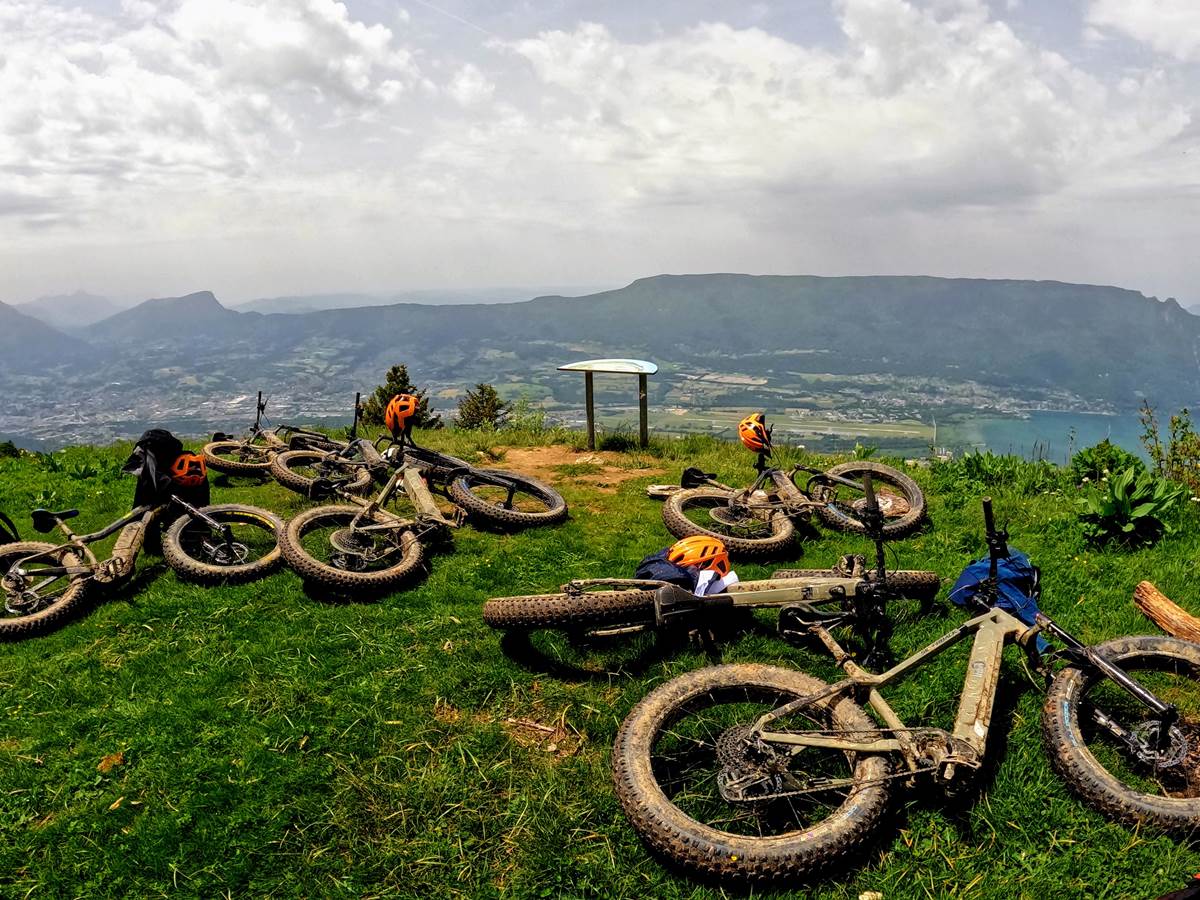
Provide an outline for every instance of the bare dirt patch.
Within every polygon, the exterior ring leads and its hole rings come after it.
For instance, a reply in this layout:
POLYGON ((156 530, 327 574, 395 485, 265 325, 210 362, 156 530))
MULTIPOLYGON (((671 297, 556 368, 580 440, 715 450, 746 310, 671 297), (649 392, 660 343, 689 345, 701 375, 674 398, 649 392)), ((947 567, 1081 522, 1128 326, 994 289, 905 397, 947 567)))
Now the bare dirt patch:
POLYGON ((662 474, 664 470, 647 464, 643 467, 638 467, 635 460, 628 455, 609 451, 577 451, 561 446, 537 448, 507 448, 496 466, 555 484, 564 483, 585 484, 602 493, 615 493, 619 485, 632 479, 662 474))
POLYGON ((581 747, 584 742, 584 736, 566 721, 565 708, 558 716, 547 721, 541 721, 531 716, 508 716, 503 721, 504 730, 513 741, 523 747, 540 751, 548 755, 551 759, 560 760, 574 755, 581 747))

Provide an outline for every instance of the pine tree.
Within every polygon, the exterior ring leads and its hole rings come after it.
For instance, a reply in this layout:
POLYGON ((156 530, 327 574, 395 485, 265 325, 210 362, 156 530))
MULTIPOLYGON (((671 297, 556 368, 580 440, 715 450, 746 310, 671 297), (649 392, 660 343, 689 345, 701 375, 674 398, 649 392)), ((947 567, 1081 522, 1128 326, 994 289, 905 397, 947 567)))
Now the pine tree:
POLYGON ((468 390, 465 396, 460 399, 455 423, 458 427, 468 429, 478 429, 486 427, 499 428, 504 424, 512 408, 510 404, 503 401, 494 387, 487 383, 478 383, 473 390, 468 390))
POLYGON ((416 388, 409 376, 406 365, 399 364, 391 367, 386 375, 384 384, 380 385, 364 403, 362 419, 366 424, 380 426, 384 425, 384 413, 391 398, 397 394, 406 393, 416 395, 419 399, 418 410, 410 421, 414 427, 429 429, 441 428, 443 424, 440 416, 434 413, 424 390, 416 388))

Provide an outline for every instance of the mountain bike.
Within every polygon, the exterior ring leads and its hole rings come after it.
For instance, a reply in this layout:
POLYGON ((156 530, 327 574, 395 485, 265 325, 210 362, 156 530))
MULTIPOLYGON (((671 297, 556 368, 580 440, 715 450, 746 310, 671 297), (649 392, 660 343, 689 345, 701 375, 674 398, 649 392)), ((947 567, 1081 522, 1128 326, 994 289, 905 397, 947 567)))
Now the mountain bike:
POLYGON ((322 433, 295 426, 281 424, 273 428, 263 425, 266 402, 259 390, 256 405, 256 417, 254 422, 239 439, 221 432, 214 433, 211 441, 203 447, 202 453, 208 467, 225 474, 263 476, 269 473, 272 459, 282 451, 311 449, 326 450, 338 447, 339 443, 322 433))
POLYGON ((417 467, 403 465, 395 470, 375 498, 364 500, 340 482, 322 479, 315 481, 309 493, 313 500, 339 496, 343 504, 316 507, 303 511, 287 523, 280 535, 282 557, 302 578, 337 590, 378 591, 389 589, 410 577, 421 563, 424 553, 422 541, 445 538, 459 523, 457 518, 444 515, 417 467), (386 508, 389 503, 406 500, 413 510, 413 515, 401 515, 386 508))
MULTIPOLYGON (((262 428, 252 427, 249 437, 238 444, 241 449, 235 452, 256 456, 255 471, 266 471, 280 484, 298 493, 307 494, 317 479, 336 481, 346 490, 356 494, 367 494, 372 487, 377 473, 387 467, 372 442, 357 437, 362 410, 361 394, 355 393, 353 419, 347 440, 339 440, 318 432, 281 425, 273 432, 266 432, 266 445, 261 447, 252 444, 253 438, 263 436, 262 428), (286 446, 282 446, 280 432, 288 435, 286 446)), ((260 393, 259 407, 261 416, 262 401, 260 393)))
POLYGON ((357 428, 357 417, 350 443, 337 451, 297 450, 278 454, 271 462, 271 472, 279 482, 301 493, 308 493, 318 479, 338 485, 340 491, 357 495, 368 494, 373 484, 398 468, 408 467, 420 473, 430 488, 444 494, 470 518, 476 522, 507 529, 555 524, 567 517, 567 506, 561 494, 548 485, 534 478, 505 470, 476 467, 459 458, 414 444, 410 428, 397 435, 384 434, 375 442, 354 438, 357 428))
POLYGON ((661 515, 669 532, 679 538, 702 534, 722 539, 730 554, 746 558, 770 556, 782 552, 794 539, 796 521, 814 514, 829 527, 845 532, 866 534, 862 513, 866 503, 863 479, 869 474, 874 481, 884 518, 884 536, 890 540, 904 536, 918 528, 927 517, 924 492, 912 478, 889 466, 865 460, 848 461, 823 470, 797 463, 788 470, 769 465, 770 449, 758 452, 755 467, 757 478, 746 488, 731 487, 694 467, 685 468, 680 485, 652 485, 646 490, 651 497, 666 499, 661 515), (801 473, 809 475, 803 487, 796 482, 801 473))
POLYGON ((1169 637, 1124 637, 1087 647, 1041 612, 1029 626, 1001 608, 996 563, 1008 556, 1007 535, 995 529, 990 500, 984 503, 991 572, 972 601, 974 617, 914 655, 877 675, 856 664, 826 626, 805 611, 780 613, 780 628, 785 637, 818 639, 848 676, 831 685, 800 671, 754 664, 710 667, 676 678, 653 691, 633 709, 618 731, 613 757, 615 789, 629 820, 651 848, 695 873, 756 883, 817 876, 839 862, 858 858, 880 829, 894 794, 900 787, 954 791, 984 765, 1004 646, 1016 642, 1047 675, 1049 686, 1042 713, 1042 731, 1054 770, 1088 805, 1119 821, 1187 832, 1200 827, 1200 689, 1200 645, 1169 637), (937 659, 948 648, 969 637, 974 639, 954 728, 905 725, 880 691, 937 659), (1043 656, 1037 637, 1049 638, 1059 648, 1043 656))
POLYGON ((255 507, 231 504, 196 507, 179 498, 173 497, 159 505, 142 505, 97 532, 77 536, 66 523, 80 513, 76 508, 55 512, 39 508, 31 513, 34 529, 43 534, 58 528, 67 539, 61 545, 30 540, 0 545, 0 584, 5 598, 0 620, 0 638, 18 638, 44 631, 71 614, 95 586, 111 586, 131 577, 149 528, 175 515, 163 536, 163 559, 181 577, 205 583, 249 581, 274 569, 281 559, 277 540, 284 523, 272 513, 255 507), (107 559, 100 560, 89 546, 119 532, 119 536, 107 559))
POLYGON ((738 582, 722 592, 700 597, 683 588, 663 581, 607 578, 576 580, 562 586, 559 593, 489 599, 483 607, 483 618, 491 627, 510 633, 559 632, 561 638, 539 637, 537 652, 560 663, 570 658, 572 668, 588 668, 592 649, 603 651, 602 666, 611 655, 624 653, 625 648, 612 645, 618 639, 632 646, 641 634, 676 626, 687 628, 706 626, 714 633, 730 628, 732 612, 761 608, 797 608, 832 627, 843 619, 854 626, 857 636, 864 640, 867 666, 886 656, 891 624, 885 613, 889 600, 905 598, 931 602, 941 586, 936 572, 907 570, 887 571, 884 552, 883 517, 868 472, 863 479, 868 505, 862 514, 875 544, 875 563, 871 568, 864 556, 845 556, 832 569, 787 569, 776 571, 769 580, 738 582))

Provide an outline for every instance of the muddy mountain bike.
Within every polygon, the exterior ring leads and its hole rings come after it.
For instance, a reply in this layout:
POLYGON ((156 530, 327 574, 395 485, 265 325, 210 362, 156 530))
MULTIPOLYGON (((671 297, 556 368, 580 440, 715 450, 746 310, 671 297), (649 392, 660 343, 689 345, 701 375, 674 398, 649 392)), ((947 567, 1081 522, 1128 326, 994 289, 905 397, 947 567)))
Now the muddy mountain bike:
POLYGON ((43 534, 59 528, 66 540, 61 544, 25 540, 0 546, 0 582, 5 602, 0 617, 0 638, 19 638, 46 630, 70 615, 96 586, 111 586, 130 578, 149 529, 168 519, 174 519, 162 537, 163 558, 180 577, 206 583, 247 581, 272 571, 280 561, 278 537, 284 523, 274 514, 255 507, 232 504, 213 505, 198 508, 175 496, 163 504, 139 506, 98 532, 76 535, 66 523, 80 513, 75 509, 53 512, 40 508, 31 513, 34 529, 43 534), (100 560, 89 546, 119 532, 119 536, 108 557, 100 560))
POLYGON ((385 480, 391 466, 381 454, 378 445, 387 439, 374 442, 358 436, 362 412, 361 395, 356 393, 353 419, 347 441, 340 441, 324 436, 324 443, 318 445, 305 436, 298 446, 271 455, 268 464, 269 473, 280 485, 307 496, 317 481, 335 483, 340 490, 362 496, 370 493, 378 478, 385 480))
POLYGON ((972 601, 974 617, 917 653, 877 675, 854 663, 823 622, 781 611, 780 628, 785 637, 819 640, 847 675, 832 685, 797 670, 750 664, 709 667, 666 682, 638 704, 621 725, 612 756, 616 794, 632 824, 652 849, 695 873, 755 883, 818 877, 832 865, 858 858, 878 833, 895 794, 903 787, 954 791, 984 765, 1004 646, 1013 642, 1023 648, 1050 679, 1042 714, 1043 736, 1054 770, 1088 805, 1119 821, 1190 833, 1200 825, 1200 685, 1200 645, 1164 637, 1124 637, 1087 647, 1041 612, 1030 626, 1001 608, 996 563, 1008 556, 1007 536, 994 528, 989 500, 984 502, 991 571, 972 601), (970 637, 974 640, 953 729, 905 724, 881 695, 883 690, 936 659, 944 650, 970 637), (1058 647, 1045 655, 1038 650, 1039 635, 1058 647))
POLYGON ((443 514, 417 467, 403 465, 396 469, 374 499, 366 500, 336 481, 316 480, 309 493, 314 500, 338 497, 343 503, 309 508, 289 521, 281 532, 280 544, 283 558, 303 579, 335 589, 375 592, 390 589, 412 576, 423 561, 425 542, 444 540, 459 523, 458 517, 443 514), (406 515, 386 508, 398 502, 412 510, 406 515))
POLYGON ((700 596, 663 581, 603 578, 572 581, 562 586, 561 593, 495 598, 484 603, 483 617, 490 626, 507 630, 539 628, 624 630, 636 628, 661 627, 671 623, 692 621, 733 609, 801 605, 815 615, 841 617, 841 608, 864 600, 881 608, 888 598, 932 599, 941 585, 938 573, 923 571, 887 571, 885 555, 884 516, 869 472, 862 478, 866 503, 861 514, 865 528, 875 542, 875 565, 869 569, 863 556, 845 556, 833 569, 788 569, 776 571, 770 579, 734 583, 727 592, 700 596))
POLYGON ((755 481, 745 488, 734 488, 692 466, 684 470, 680 485, 650 485, 648 495, 666 500, 661 514, 668 531, 679 538, 702 534, 722 539, 731 555, 746 558, 771 556, 783 552, 795 538, 796 522, 813 515, 832 529, 865 535, 867 528, 862 515, 867 502, 864 487, 865 476, 871 476, 884 517, 884 536, 889 539, 902 537, 917 529, 927 517, 924 493, 913 479, 890 466, 865 460, 848 461, 824 470, 797 463, 787 470, 770 465, 770 446, 757 452, 755 481), (802 475, 808 475, 802 488, 796 480, 802 475))
MULTIPOLYGON (((394 470, 407 467, 417 471, 432 490, 445 495, 475 523, 503 529, 513 529, 555 524, 566 518, 568 512, 565 500, 555 489, 537 479, 506 470, 476 467, 459 458, 414 444, 409 427, 396 435, 385 434, 373 443, 359 438, 337 451, 298 450, 279 454, 272 460, 271 470, 276 480, 298 492, 307 494, 318 480, 336 486, 341 493, 367 495, 376 482, 386 480, 394 470)), ((358 431, 356 418, 351 437, 358 431)))
POLYGON ((571 660, 570 668, 588 669, 593 650, 602 654, 601 665, 627 649, 614 645, 617 640, 633 648, 645 633, 669 629, 705 627, 713 634, 731 631, 730 613, 761 608, 789 608, 794 616, 798 609, 833 628, 843 622, 852 626, 864 645, 864 665, 886 658, 891 625, 885 611, 889 601, 902 598, 922 601, 923 607, 933 600, 941 585, 936 572, 907 570, 889 571, 886 567, 883 532, 884 519, 868 474, 863 477, 868 504, 862 514, 868 531, 876 543, 874 567, 862 556, 845 556, 832 569, 785 569, 776 571, 769 580, 738 582, 724 592, 700 597, 678 586, 661 581, 604 578, 572 581, 562 586, 559 593, 489 599, 483 607, 483 618, 492 628, 526 636, 541 632, 534 648, 538 654, 559 663, 571 660), (544 632, 559 632, 559 638, 545 636, 544 632))
POLYGON ((284 424, 271 427, 269 421, 264 426, 266 402, 260 390, 257 397, 255 421, 240 438, 220 432, 214 433, 211 440, 201 451, 207 466, 216 471, 231 475, 257 476, 264 477, 270 473, 270 464, 273 457, 284 451, 310 449, 323 450, 336 449, 344 444, 323 433, 300 427, 284 424))

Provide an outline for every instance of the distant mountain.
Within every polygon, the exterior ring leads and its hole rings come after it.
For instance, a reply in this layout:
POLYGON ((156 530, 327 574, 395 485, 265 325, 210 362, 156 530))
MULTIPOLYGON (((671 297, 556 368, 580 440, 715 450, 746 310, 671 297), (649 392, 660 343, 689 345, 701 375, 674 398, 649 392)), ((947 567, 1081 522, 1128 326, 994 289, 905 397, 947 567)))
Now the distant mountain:
POLYGON ((554 286, 534 288, 502 288, 446 290, 417 290, 385 295, 375 294, 345 293, 290 296, 257 299, 236 304, 232 308, 241 311, 255 311, 263 313, 301 313, 325 310, 392 305, 399 303, 414 303, 432 305, 443 305, 508 303, 527 300, 535 296, 551 294, 577 296, 596 292, 599 288, 554 286))
POLYGON ((137 354, 149 347, 193 344, 199 341, 216 341, 236 338, 244 321, 258 318, 258 314, 243 314, 224 308, 210 291, 201 291, 180 297, 151 299, 98 322, 88 329, 86 337, 91 341, 106 344, 118 343, 137 354))
POLYGON ((44 296, 20 305, 20 311, 60 330, 77 331, 118 312, 124 307, 111 299, 81 291, 65 295, 44 296))
POLYGON ((1200 316, 1200 304, 1190 305, 1191 306, 1184 307, 1186 311, 1195 316, 1200 316))
POLYGON ((1046 282, 898 277, 757 276, 714 274, 651 276, 619 289, 576 298, 545 296, 523 302, 445 306, 409 303, 274 315, 225 309, 209 291, 149 301, 94 324, 84 332, 89 347, 8 307, 0 321, 0 363, 12 377, 0 377, 0 387, 24 405, 0 410, 0 430, 43 437, 81 433, 79 409, 110 426, 109 434, 136 434, 148 417, 167 424, 186 414, 190 429, 228 429, 256 389, 268 391, 278 415, 341 416, 355 390, 369 390, 399 361, 444 404, 463 386, 487 380, 512 395, 544 399, 570 414, 578 410, 583 381, 555 371, 564 362, 603 356, 642 357, 660 363, 661 373, 651 381, 652 402, 660 409, 727 408, 809 409, 822 414, 872 416, 876 421, 989 410, 1007 414, 1026 410, 1131 411, 1146 397, 1164 409, 1195 406, 1200 399, 1200 320, 1169 299, 1163 302, 1120 288, 1046 282), (23 375, 65 358, 73 365, 37 384, 23 375))
POLYGON ((289 377, 302 377, 295 360, 320 359, 313 372, 350 381, 404 359, 433 380, 462 383, 541 369, 587 355, 642 356, 685 369, 732 371, 769 378, 777 373, 880 374, 978 382, 1011 390, 1052 389, 1130 409, 1146 394, 1161 402, 1193 402, 1200 397, 1200 322, 1172 300, 1161 302, 1129 290, 1051 282, 894 277, 753 276, 718 274, 646 277, 620 289, 579 298, 543 297, 521 303, 442 306, 410 304, 319 311, 301 315, 242 313, 222 307, 210 292, 149 301, 90 327, 88 340, 140 355, 152 347, 195 362, 203 352, 206 367, 229 374, 240 367, 259 376, 286 364, 289 377))
POLYGON ((0 303, 0 372, 18 373, 37 373, 56 366, 91 364, 95 354, 86 343, 58 331, 41 321, 11 306, 0 303))

